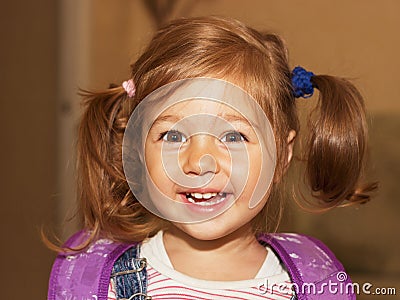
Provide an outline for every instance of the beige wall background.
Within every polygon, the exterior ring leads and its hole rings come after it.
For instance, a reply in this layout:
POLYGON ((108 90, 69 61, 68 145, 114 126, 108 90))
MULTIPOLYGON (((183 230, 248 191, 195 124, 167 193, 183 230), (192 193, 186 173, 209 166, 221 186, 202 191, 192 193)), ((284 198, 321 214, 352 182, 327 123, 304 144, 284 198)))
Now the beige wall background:
MULTIPOLYGON (((78 87, 93 89, 106 87, 110 83, 121 83, 129 74, 129 63, 138 56, 156 29, 156 23, 144 0, 43 0, 19 2, 11 1, 3 3, 0 13, 0 31, 3 39, 0 51, 0 81, 2 93, 0 99, 1 149, 1 235, 3 239, 0 256, 2 299, 19 299, 22 295, 31 299, 45 299, 49 272, 54 255, 42 245, 39 235, 40 226, 45 223, 63 237, 77 228, 76 222, 65 221, 74 214, 73 156, 76 126, 80 111, 79 100, 76 95, 78 87)), ((264 29, 280 33, 287 41, 293 66, 300 64, 316 73, 324 73, 352 78, 365 97, 369 116, 371 148, 368 178, 380 181, 380 191, 372 202, 359 208, 338 209, 325 214, 309 214, 297 209, 293 201, 288 200, 288 207, 282 229, 314 235, 326 242, 342 261, 355 281, 362 283, 367 281, 378 287, 397 287, 397 296, 400 292, 400 251, 399 214, 400 143, 399 139, 400 119, 400 82, 399 77, 400 29, 400 2, 395 0, 355 0, 351 1, 285 0, 281 1, 235 0, 176 0, 168 19, 185 16, 220 15, 236 18, 258 29, 264 29)), ((392 296, 372 296, 360 295, 357 299, 396 299, 392 296)), ((314 103, 310 101, 298 104, 300 109, 305 109, 314 103)), ((165 5, 166 1, 159 1, 159 5, 165 5)))

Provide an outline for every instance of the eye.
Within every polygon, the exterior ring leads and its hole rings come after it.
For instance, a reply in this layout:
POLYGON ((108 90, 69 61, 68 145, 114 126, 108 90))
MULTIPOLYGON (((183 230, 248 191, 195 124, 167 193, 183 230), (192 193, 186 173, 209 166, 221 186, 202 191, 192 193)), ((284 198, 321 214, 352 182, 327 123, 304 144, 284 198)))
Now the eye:
POLYGON ((232 131, 225 134, 221 139, 222 142, 226 142, 231 143, 239 142, 248 141, 246 137, 242 134, 241 133, 236 131, 232 131))
POLYGON ((186 138, 181 132, 175 130, 171 130, 161 134, 161 137, 163 140, 164 141, 172 143, 181 143, 186 142, 187 139, 186 138))

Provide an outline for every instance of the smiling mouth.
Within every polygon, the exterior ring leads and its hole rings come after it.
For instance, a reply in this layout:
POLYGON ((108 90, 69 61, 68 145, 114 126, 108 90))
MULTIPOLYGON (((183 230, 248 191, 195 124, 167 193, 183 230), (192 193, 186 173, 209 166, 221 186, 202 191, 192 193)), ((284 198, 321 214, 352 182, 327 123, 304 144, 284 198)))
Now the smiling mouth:
POLYGON ((202 206, 210 206, 218 204, 222 202, 226 199, 227 195, 227 193, 221 192, 219 193, 185 193, 186 199, 191 203, 202 206))

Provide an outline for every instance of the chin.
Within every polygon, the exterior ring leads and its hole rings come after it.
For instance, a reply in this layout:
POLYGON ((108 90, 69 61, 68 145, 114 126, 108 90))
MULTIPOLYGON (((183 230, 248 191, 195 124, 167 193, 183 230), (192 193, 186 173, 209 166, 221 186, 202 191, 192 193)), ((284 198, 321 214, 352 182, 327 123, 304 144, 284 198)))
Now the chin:
POLYGON ((222 220, 216 220, 219 218, 215 218, 210 220, 202 222, 189 224, 179 223, 174 223, 175 226, 193 238, 200 240, 215 240, 226 236, 238 229, 234 227, 229 226, 227 222, 223 222, 222 220))

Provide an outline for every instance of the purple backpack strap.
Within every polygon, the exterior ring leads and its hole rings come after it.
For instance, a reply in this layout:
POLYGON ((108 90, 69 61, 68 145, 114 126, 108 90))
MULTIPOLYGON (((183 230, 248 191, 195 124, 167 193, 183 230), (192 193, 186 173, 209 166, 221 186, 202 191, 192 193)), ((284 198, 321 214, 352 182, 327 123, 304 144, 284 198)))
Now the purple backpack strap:
MULTIPOLYGON (((133 246, 133 244, 127 244, 117 243, 107 239, 99 239, 91 245, 84 251, 71 254, 60 253, 57 257, 53 265, 49 281, 48 300, 70 299, 77 300, 107 300, 110 275, 115 261, 127 250, 133 246)), ((65 246, 70 247, 78 246, 88 238, 88 233, 85 231, 80 231, 74 235, 66 242, 65 246)))
POLYGON ((343 266, 331 251, 320 241, 314 238, 304 235, 288 233, 277 233, 273 234, 263 234, 258 237, 259 241, 264 242, 270 246, 279 257, 288 270, 297 295, 298 300, 315 300, 319 299, 323 300, 356 299, 351 280, 346 274, 343 266))

